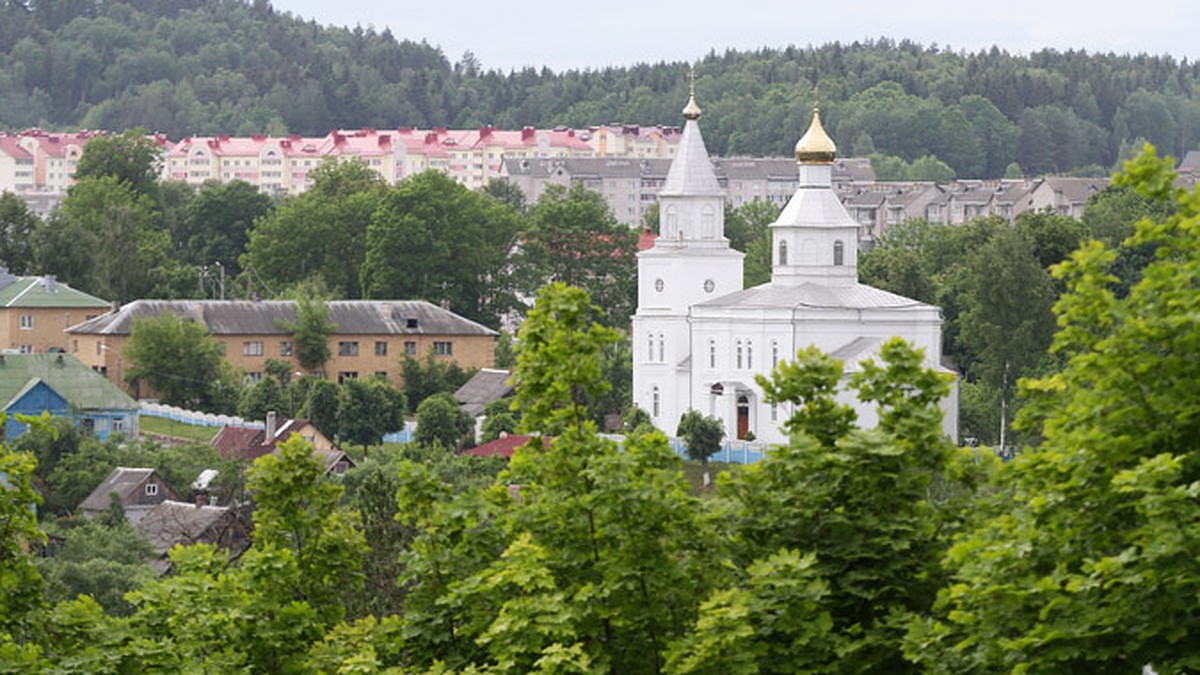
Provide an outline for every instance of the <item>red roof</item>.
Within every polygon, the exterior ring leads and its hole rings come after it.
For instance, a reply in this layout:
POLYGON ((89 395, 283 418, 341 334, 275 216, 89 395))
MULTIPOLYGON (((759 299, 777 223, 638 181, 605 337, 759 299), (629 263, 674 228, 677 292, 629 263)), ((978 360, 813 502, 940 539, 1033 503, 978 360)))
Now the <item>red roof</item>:
POLYGON ((530 441, 532 437, 528 435, 508 435, 472 448, 461 453, 463 455, 486 457, 500 456, 511 458, 514 454, 517 448, 524 445, 530 441))
POLYGON ((654 247, 658 235, 649 229, 643 229, 639 234, 637 246, 638 251, 644 251, 654 247))

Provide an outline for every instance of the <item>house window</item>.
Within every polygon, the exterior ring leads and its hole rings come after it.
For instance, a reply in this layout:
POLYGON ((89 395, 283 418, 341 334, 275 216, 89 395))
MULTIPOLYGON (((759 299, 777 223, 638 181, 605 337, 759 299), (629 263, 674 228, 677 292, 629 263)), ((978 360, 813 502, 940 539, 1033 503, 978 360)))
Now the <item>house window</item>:
POLYGON ((833 262, 834 266, 842 266, 844 263, 844 243, 840 240, 834 241, 833 256, 833 262))
POLYGON ((709 367, 714 369, 716 368, 717 348, 715 339, 710 339, 709 344, 709 367))
POLYGON ((417 353, 417 343, 414 341, 406 341, 404 344, 404 349, 405 355, 410 356, 415 356, 417 353))
POLYGON ((244 380, 247 383, 259 383, 262 379, 262 372, 256 371, 246 372, 244 380))
POLYGON ((149 496, 153 496, 158 494, 158 485, 155 483, 147 483, 145 486, 145 494, 149 496))
POLYGON ((358 356, 358 341, 343 341, 338 343, 338 356, 358 356))
POLYGON ((652 388, 652 415, 656 418, 660 416, 661 408, 661 397, 659 388, 657 385, 652 388))
POLYGON ((112 431, 119 433, 124 431, 124 427, 123 420, 119 419, 114 419, 112 422, 112 431))
POLYGON ((287 357, 292 356, 294 350, 292 342, 287 340, 279 342, 279 355, 287 357))
POLYGON ((18 350, 20 354, 30 354, 34 353, 34 349, 33 345, 26 344, 20 345, 18 350))
POLYGON ((358 378, 358 373, 355 371, 343 371, 338 373, 338 379, 339 385, 349 380, 358 378))
POLYGON ((77 339, 72 340, 72 349, 73 353, 78 353, 79 348, 79 344, 77 339))
POLYGON ((22 314, 19 318, 19 327, 23 330, 30 330, 34 328, 34 317, 30 314, 22 314))
POLYGON ((95 342, 95 352, 98 357, 102 354, 103 343, 99 342, 95 342))
POLYGON ((778 264, 782 266, 788 264, 788 252, 787 245, 786 241, 781 241, 779 245, 778 256, 778 264))
POLYGON ((263 341, 247 341, 243 343, 243 356, 263 356, 263 341))
POLYGON ((433 346, 435 355, 444 356, 448 356, 453 354, 453 343, 448 341, 434 341, 433 346))
POLYGON ((388 352, 388 343, 385 341, 375 341, 375 356, 387 356, 388 352))

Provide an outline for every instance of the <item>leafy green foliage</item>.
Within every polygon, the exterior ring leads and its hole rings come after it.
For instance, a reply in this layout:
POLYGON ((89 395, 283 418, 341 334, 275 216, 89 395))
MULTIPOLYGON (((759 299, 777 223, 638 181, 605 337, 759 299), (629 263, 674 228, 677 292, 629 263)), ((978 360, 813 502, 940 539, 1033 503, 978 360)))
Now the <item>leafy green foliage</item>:
POLYGON ((431 445, 436 444, 448 449, 455 449, 473 429, 473 421, 469 415, 461 409, 456 399, 451 394, 439 393, 425 399, 418 407, 416 413, 417 426, 414 439, 419 445, 431 445))
POLYGON ((128 187, 135 195, 155 198, 157 181, 161 171, 161 154, 155 141, 149 137, 145 128, 128 128, 120 135, 92 137, 85 146, 75 169, 74 177, 77 183, 89 178, 111 177, 128 187))
POLYGON ((722 421, 714 417, 706 416, 695 410, 688 410, 680 419, 676 436, 685 440, 687 456, 691 459, 701 461, 704 465, 706 474, 709 457, 721 450, 721 443, 725 434, 722 421))
POLYGON ((25 200, 6 190, 0 194, 0 265, 4 266, 11 274, 19 275, 36 272, 31 267, 34 253, 32 240, 35 231, 41 221, 29 208, 25 200))
POLYGON ((1022 383, 1032 400, 1018 422, 1045 437, 1039 447, 1007 464, 998 477, 999 491, 981 507, 971 529, 962 536, 945 559, 954 581, 942 591, 936 617, 913 627, 908 651, 932 672, 1077 672, 1139 668, 1150 663, 1160 672, 1184 672, 1200 666, 1185 628, 1196 621, 1197 561, 1194 532, 1198 512, 1196 467, 1197 333, 1190 324, 1200 301, 1194 282, 1200 272, 1200 197, 1173 187, 1170 167, 1149 151, 1130 164, 1116 184, 1129 186, 1147 199, 1171 201, 1175 212, 1162 220, 1143 219, 1124 247, 1153 246, 1157 253, 1124 298, 1115 293, 1117 279, 1109 271, 1118 254, 1100 242, 1089 242, 1055 270, 1068 289, 1056 305, 1060 328, 1053 347, 1067 361, 1060 373, 1022 383))
POLYGON ((379 378, 354 379, 346 380, 343 385, 344 393, 341 399, 342 408, 340 416, 343 420, 341 436, 347 442, 364 446, 377 446, 382 444, 384 435, 403 429, 406 406, 404 394, 385 379, 379 378))
POLYGON ((145 562, 155 555, 152 549, 123 517, 116 523, 105 522, 100 519, 84 519, 74 522, 64 520, 54 533, 65 536, 65 544, 53 556, 37 560, 38 568, 46 583, 45 596, 50 603, 73 599, 82 595, 90 596, 111 616, 122 616, 131 613, 133 607, 124 600, 125 593, 135 589, 155 578, 156 574, 145 562))
POLYGON ((402 375, 404 383, 404 391, 410 411, 414 412, 424 400, 436 394, 443 393, 451 394, 468 381, 475 372, 463 370, 456 362, 438 358, 431 348, 422 361, 405 354, 401 357, 402 375))
POLYGON ((295 323, 286 323, 281 327, 291 333, 296 357, 300 367, 310 372, 323 372, 324 365, 331 357, 330 338, 337 330, 337 326, 329 321, 329 307, 325 300, 323 290, 319 282, 313 282, 299 286, 294 297, 297 317, 295 323))
POLYGON ((272 200, 254 186, 242 180, 234 180, 226 183, 211 182, 204 185, 186 207, 181 230, 175 234, 177 241, 184 246, 183 258, 192 264, 224 266, 226 274, 231 280, 241 272, 239 257, 246 248, 250 232, 256 221, 270 213, 273 206, 272 200))
POLYGON ((528 227, 522 236, 522 246, 515 263, 525 277, 520 282, 529 293, 547 283, 560 283, 584 289, 604 311, 597 319, 608 325, 626 327, 636 305, 636 261, 637 233, 615 220, 601 194, 576 183, 569 190, 549 185, 531 209, 528 227))
POLYGON ((222 356, 219 343, 207 333, 203 326, 193 321, 167 313, 158 317, 135 320, 124 354, 126 361, 126 380, 138 387, 143 382, 166 404, 189 408, 204 407, 209 396, 209 384, 219 379, 222 356))
POLYGON ((6 446, 0 449, 0 634, 14 635, 18 638, 26 637, 31 629, 30 614, 42 605, 42 580, 25 550, 44 541, 44 536, 37 527, 36 506, 40 501, 30 481, 36 461, 31 454, 11 452, 6 446))
POLYGON ((421 298, 436 303, 447 303, 450 309, 472 320, 494 324, 498 316, 516 304, 508 268, 508 255, 516 241, 521 217, 513 208, 486 195, 470 191, 441 172, 431 170, 409 178, 388 192, 375 213, 366 234, 366 256, 361 269, 361 285, 366 298, 421 298))

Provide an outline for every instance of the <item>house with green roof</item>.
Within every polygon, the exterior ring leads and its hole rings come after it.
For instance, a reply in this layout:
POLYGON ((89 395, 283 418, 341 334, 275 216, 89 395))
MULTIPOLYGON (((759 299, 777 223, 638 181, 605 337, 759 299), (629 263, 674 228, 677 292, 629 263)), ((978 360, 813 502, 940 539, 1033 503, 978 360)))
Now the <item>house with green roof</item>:
POLYGON ((84 431, 106 440, 111 433, 138 434, 139 404, 105 378, 70 355, 60 354, 0 354, 0 410, 10 415, 4 426, 5 437, 9 442, 24 433, 28 426, 14 418, 11 414, 39 415, 43 413, 73 419, 84 431))
POLYGON ((0 351, 22 353, 70 352, 75 346, 64 330, 69 327, 98 317, 111 309, 110 303, 72 288, 56 280, 53 275, 39 276, 14 276, 0 266, 0 351))

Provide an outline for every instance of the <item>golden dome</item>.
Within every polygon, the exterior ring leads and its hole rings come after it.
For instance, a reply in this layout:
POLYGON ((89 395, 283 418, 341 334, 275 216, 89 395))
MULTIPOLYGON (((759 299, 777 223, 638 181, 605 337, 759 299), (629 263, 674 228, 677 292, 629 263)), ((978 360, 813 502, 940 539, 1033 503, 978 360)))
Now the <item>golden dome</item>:
POLYGON ((696 120, 701 116, 702 111, 695 100, 695 70, 693 66, 690 72, 689 95, 689 99, 682 112, 683 117, 689 120, 696 120))
POLYGON ((814 106, 812 122, 808 130, 798 142, 795 147, 795 156, 798 161, 804 163, 832 163, 836 155, 836 146, 826 133, 821 123, 820 118, 819 108, 814 106))

